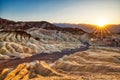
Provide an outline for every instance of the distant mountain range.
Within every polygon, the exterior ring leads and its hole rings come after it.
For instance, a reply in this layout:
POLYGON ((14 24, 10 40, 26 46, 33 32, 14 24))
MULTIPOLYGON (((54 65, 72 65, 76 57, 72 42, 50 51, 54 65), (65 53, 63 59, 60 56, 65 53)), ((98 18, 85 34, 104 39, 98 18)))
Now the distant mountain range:
MULTIPOLYGON (((63 23, 52 23, 54 24, 44 21, 35 21, 23 22, 21 21, 17 22, 1 18, 0 19, 0 29, 11 30, 22 30, 20 29, 25 30, 33 27, 46 29, 49 30, 55 30, 65 32, 69 32, 75 34, 82 34, 87 32, 88 33, 93 33, 95 31, 96 27, 96 25, 86 24, 77 24, 63 23)), ((106 26, 108 30, 109 30, 114 33, 120 33, 120 24, 116 25, 110 24, 112 25, 108 25, 106 26)))
MULTIPOLYGON (((79 28, 85 31, 86 32, 91 33, 95 31, 96 27, 96 25, 86 24, 76 24, 62 23, 53 23, 57 26, 64 27, 66 27, 79 28)), ((108 30, 109 30, 114 33, 120 33, 120 24, 116 25, 110 24, 106 26, 108 30)))
POLYGON ((0 29, 9 30, 15 31, 16 30, 25 30, 35 27, 36 28, 40 28, 50 30, 55 30, 63 32, 69 32, 73 34, 82 34, 87 33, 85 31, 79 28, 65 27, 60 27, 58 26, 45 21, 36 21, 22 22, 17 22, 5 19, 0 18, 0 29))

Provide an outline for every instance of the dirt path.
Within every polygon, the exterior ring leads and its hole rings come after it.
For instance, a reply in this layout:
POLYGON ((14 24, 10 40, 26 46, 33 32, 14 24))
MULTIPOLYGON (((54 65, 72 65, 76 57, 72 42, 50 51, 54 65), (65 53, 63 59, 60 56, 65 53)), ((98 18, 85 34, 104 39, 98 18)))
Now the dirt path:
POLYGON ((1 62, 0 63, 0 72, 5 68, 15 67, 16 66, 22 63, 35 61, 36 60, 41 60, 53 62, 62 57, 65 55, 69 55, 79 51, 83 51, 88 49, 88 46, 84 47, 82 47, 74 49, 68 50, 64 50, 60 52, 54 52, 50 54, 44 53, 37 54, 30 57, 27 57, 23 59, 13 59, 1 62))

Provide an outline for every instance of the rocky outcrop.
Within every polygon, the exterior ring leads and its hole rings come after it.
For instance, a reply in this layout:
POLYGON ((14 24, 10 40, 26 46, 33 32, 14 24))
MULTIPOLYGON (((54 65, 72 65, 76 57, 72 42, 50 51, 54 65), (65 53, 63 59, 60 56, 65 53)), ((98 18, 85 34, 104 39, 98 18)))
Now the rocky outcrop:
POLYGON ((24 63, 17 66, 16 68, 12 69, 5 69, 1 72, 0 76, 0 80, 4 80, 2 79, 7 80, 20 80, 18 79, 23 80, 28 80, 36 77, 40 77, 41 76, 40 80, 42 77, 44 79, 45 76, 63 76, 63 75, 59 73, 50 67, 51 66, 46 63, 47 62, 41 61, 42 62, 36 61, 34 61, 36 62, 32 62, 28 64, 29 63, 24 63))

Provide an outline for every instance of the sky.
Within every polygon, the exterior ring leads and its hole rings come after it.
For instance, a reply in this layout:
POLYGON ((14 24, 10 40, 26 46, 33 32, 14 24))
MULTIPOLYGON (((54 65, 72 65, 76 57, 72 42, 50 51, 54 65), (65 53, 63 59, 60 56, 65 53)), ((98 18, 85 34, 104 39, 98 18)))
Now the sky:
POLYGON ((120 0, 0 0, 0 17, 3 18, 18 21, 46 21, 54 23, 79 23, 94 24, 97 22, 101 22, 105 23, 105 22, 109 24, 120 24, 120 0))

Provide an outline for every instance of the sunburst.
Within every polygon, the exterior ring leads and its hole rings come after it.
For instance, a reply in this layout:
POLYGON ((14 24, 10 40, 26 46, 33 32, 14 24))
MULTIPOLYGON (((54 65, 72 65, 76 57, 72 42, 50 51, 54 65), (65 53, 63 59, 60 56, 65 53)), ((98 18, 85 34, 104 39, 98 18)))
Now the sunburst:
POLYGON ((107 23, 106 21, 101 21, 96 23, 99 27, 102 27, 100 28, 104 27, 107 23))
POLYGON ((112 34, 111 33, 108 29, 107 25, 103 25, 105 26, 96 26, 96 28, 94 32, 94 35, 98 38, 103 39, 103 38, 108 36, 112 34))

